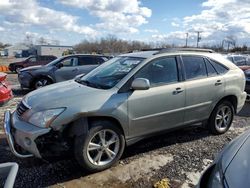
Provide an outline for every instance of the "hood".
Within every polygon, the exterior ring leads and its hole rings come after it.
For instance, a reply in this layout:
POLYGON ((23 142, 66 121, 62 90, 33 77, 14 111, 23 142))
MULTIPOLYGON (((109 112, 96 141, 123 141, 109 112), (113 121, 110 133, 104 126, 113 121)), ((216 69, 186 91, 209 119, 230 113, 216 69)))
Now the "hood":
POLYGON ((245 138, 243 142, 238 149, 237 152, 231 161, 229 165, 226 170, 225 175, 226 180, 230 188, 231 187, 249 187, 250 183, 250 158, 249 156, 250 152, 250 139, 249 135, 250 133, 248 129, 247 133, 242 135, 245 138), (247 137, 246 139, 246 135, 248 135, 247 137))
POLYGON ((40 69, 41 68, 45 66, 39 65, 35 66, 31 66, 26 68, 21 69, 21 71, 19 72, 27 71, 40 69))
POLYGON ((31 92, 24 97, 25 102, 35 111, 45 110, 53 108, 58 108, 63 107, 75 109, 79 110, 79 107, 89 107, 89 106, 93 107, 98 104, 105 102, 105 97, 109 98, 112 93, 111 91, 98 89, 86 86, 78 83, 73 80, 62 82, 44 87, 31 92))
POLYGON ((217 158, 217 160, 221 160, 221 161, 223 172, 225 171, 231 162, 234 157, 237 153, 239 149, 244 143, 248 138, 250 135, 250 129, 249 129, 242 134, 238 136, 238 137, 234 139, 228 144, 224 147, 222 152, 221 152, 217 158))

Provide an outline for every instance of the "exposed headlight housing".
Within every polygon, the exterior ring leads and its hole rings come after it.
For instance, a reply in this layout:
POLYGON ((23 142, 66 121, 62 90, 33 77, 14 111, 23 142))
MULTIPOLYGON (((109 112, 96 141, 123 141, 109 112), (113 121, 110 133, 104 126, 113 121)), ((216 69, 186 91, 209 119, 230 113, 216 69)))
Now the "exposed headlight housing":
POLYGON ((33 114, 31 116, 28 120, 28 122, 36 126, 44 128, 48 128, 51 124, 66 108, 56 108, 58 109, 53 109, 42 111, 36 112, 33 114))

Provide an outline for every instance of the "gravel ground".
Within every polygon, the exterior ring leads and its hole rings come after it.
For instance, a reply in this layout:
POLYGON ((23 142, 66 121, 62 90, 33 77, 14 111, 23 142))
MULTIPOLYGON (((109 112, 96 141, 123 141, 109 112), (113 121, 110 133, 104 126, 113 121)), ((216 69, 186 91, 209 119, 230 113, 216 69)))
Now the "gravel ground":
MULTIPOLYGON (((73 159, 66 159, 56 160, 50 163, 35 158, 23 159, 18 159, 11 154, 8 147, 4 136, 0 134, 0 163, 7 162, 16 162, 20 165, 20 169, 16 181, 15 187, 46 187, 50 186, 57 187, 144 187, 152 187, 154 183, 164 178, 169 178, 172 187, 192 187, 196 184, 201 173, 205 168, 215 157, 218 152, 230 141, 248 128, 250 124, 250 104, 246 104, 243 110, 239 115, 235 117, 232 127, 226 134, 218 136, 210 135, 208 131, 200 127, 194 127, 161 135, 144 140, 131 146, 126 149, 122 158, 116 166, 108 170, 94 174, 88 174, 82 170, 73 159)), ((16 104, 27 91, 21 93, 18 88, 15 74, 8 75, 9 82, 13 85, 16 96, 4 107, 0 108, 0 117, 2 118, 4 110, 9 108, 14 109, 16 104)), ((2 122, 0 125, 0 133, 2 126, 2 122)))

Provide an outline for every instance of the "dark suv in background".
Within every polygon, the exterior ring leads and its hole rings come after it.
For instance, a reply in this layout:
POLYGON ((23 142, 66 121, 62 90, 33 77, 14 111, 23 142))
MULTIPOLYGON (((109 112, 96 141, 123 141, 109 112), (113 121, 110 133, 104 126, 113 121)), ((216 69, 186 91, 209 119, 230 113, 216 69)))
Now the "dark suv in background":
POLYGON ((58 57, 56 57, 52 55, 48 55, 44 56, 30 56, 27 58, 21 61, 17 62, 16 62, 9 64, 9 69, 10 71, 18 73, 22 68, 38 65, 45 65, 52 61, 56 59, 58 57))
POLYGON ((22 69, 18 75, 18 79, 22 88, 36 89, 54 83, 72 79, 80 74, 85 74, 89 72, 110 58, 109 56, 96 55, 76 54, 74 55, 64 56, 55 60, 48 64, 44 66, 34 66, 22 69))

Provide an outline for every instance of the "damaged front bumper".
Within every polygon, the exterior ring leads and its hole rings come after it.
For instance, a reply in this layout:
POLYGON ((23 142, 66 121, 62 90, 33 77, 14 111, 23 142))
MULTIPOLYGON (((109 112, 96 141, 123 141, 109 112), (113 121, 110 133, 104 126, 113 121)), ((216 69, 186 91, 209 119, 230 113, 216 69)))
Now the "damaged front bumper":
POLYGON ((48 133, 50 132, 51 128, 40 128, 33 125, 29 123, 23 121, 19 119, 19 118, 15 111, 13 114, 9 111, 6 111, 4 115, 4 128, 8 143, 12 153, 16 156, 19 157, 23 158, 35 156, 39 158, 43 158, 42 157, 35 141, 38 137, 48 133))

